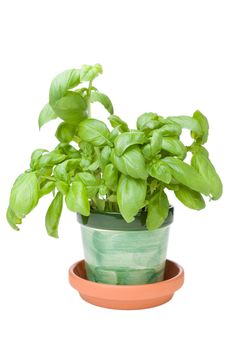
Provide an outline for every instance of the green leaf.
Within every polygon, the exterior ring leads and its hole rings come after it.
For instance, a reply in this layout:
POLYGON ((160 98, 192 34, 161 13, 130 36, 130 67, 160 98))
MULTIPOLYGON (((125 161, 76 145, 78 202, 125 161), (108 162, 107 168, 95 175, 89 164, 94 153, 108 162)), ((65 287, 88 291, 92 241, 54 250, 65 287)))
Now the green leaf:
POLYGON ((94 151, 94 149, 93 145, 90 144, 90 143, 83 141, 82 140, 79 144, 80 149, 83 153, 85 155, 89 157, 90 155, 91 157, 94 151))
POLYGON ((44 182, 40 184, 39 193, 39 198, 41 198, 43 196, 48 194, 53 191, 55 187, 55 182, 53 181, 48 180, 44 181, 44 182))
POLYGON ((91 101, 92 103, 97 102, 101 103, 107 111, 111 114, 115 113, 114 112, 112 103, 108 96, 104 94, 97 91, 93 91, 92 89, 91 94, 91 101))
POLYGON ((87 104, 85 100, 79 93, 71 91, 70 91, 66 93, 66 95, 55 102, 52 107, 56 114, 67 123, 77 126, 80 122, 86 118, 87 118, 87 104))
POLYGON ((205 208, 205 202, 203 198, 200 193, 192 190, 185 186, 180 185, 178 189, 175 191, 174 191, 176 196, 183 204, 189 208, 197 210, 201 210, 201 209, 205 208))
POLYGON ((121 132, 128 132, 129 130, 129 128, 126 122, 125 122, 119 117, 115 115, 112 115, 108 117, 108 121, 109 120, 112 127, 114 128, 118 127, 118 130, 121 132))
POLYGON ((113 142, 114 142, 117 137, 120 133, 119 128, 120 128, 119 126, 117 127, 112 129, 112 131, 110 133, 110 141, 113 142))
POLYGON ((135 216, 138 212, 145 204, 147 184, 145 180, 135 179, 129 176, 121 175, 118 185, 117 190, 117 202, 119 206, 120 212, 121 214, 128 223, 133 221, 135 216))
POLYGON ((58 117, 48 102, 43 108, 40 113, 38 121, 39 127, 40 128, 45 124, 51 120, 56 119, 58 117))
POLYGON ((82 82, 87 81, 91 81, 96 78, 99 74, 102 74, 103 70, 102 71, 102 66, 100 64, 96 64, 93 66, 87 65, 83 65, 80 70, 80 77, 82 82))
POLYGON ((142 153, 145 159, 147 160, 151 160, 153 157, 151 146, 151 144, 147 144, 143 146, 141 150, 142 150, 142 153))
POLYGON ((75 132, 76 128, 74 125, 66 123, 67 122, 62 122, 58 127, 55 135, 59 141, 65 143, 69 143, 73 139, 75 132))
POLYGON ((130 146, 121 157, 118 157, 115 152, 115 150, 113 150, 112 155, 112 162, 119 171, 124 174, 132 177, 138 179, 146 179, 148 174, 147 174, 145 162, 144 158, 138 146, 130 146))
POLYGON ((63 195, 59 192, 58 192, 51 203, 46 214, 45 220, 45 224, 48 235, 52 236, 53 237, 58 238, 58 227, 62 211, 63 203, 63 195))
POLYGON ((73 175, 74 171, 80 169, 79 164, 80 166, 80 160, 78 159, 69 159, 58 165, 54 168, 54 175, 56 179, 57 180, 65 182, 69 182, 72 175, 73 175))
POLYGON ((96 193, 98 192, 99 182, 96 177, 92 174, 88 172, 78 172, 75 177, 75 181, 78 180, 82 181, 86 188, 88 196, 88 198, 92 198, 95 197, 96 193))
POLYGON ((107 186, 102 184, 102 185, 99 186, 99 192, 98 192, 100 196, 106 196, 108 192, 108 190, 107 186))
POLYGON ((19 229, 17 225, 17 224, 21 224, 22 223, 22 219, 17 217, 16 215, 10 207, 10 205, 7 210, 6 217, 9 224, 12 228, 18 231, 19 231, 19 229))
POLYGON ((137 129, 144 131, 148 129, 155 129, 162 125, 158 119, 158 115, 155 113, 145 113, 143 114, 137 118, 137 129))
POLYGON ((33 170, 37 168, 39 159, 40 159, 43 154, 43 153, 48 152, 46 149, 35 149, 37 150, 33 151, 32 156, 31 154, 30 168, 33 170))
POLYGON ((46 167, 51 167, 62 162, 66 159, 66 155, 62 154, 59 153, 55 151, 51 151, 51 152, 43 154, 38 160, 38 161, 35 168, 38 169, 46 167))
POLYGON ((169 204, 167 196, 164 191, 160 191, 155 194, 150 200, 148 206, 148 211, 146 223, 148 230, 153 230, 159 228, 164 222, 168 215, 169 209, 169 204))
POLYGON ((106 185, 110 190, 115 191, 116 191, 117 187, 118 179, 118 171, 114 166, 113 164, 109 163, 109 164, 105 166, 103 173, 103 178, 106 185))
POLYGON ((69 187, 69 186, 66 182, 60 181, 56 181, 55 185, 56 185, 57 190, 63 194, 61 195, 65 195, 64 196, 68 193, 69 187))
POLYGON ((138 144, 144 144, 147 140, 144 133, 139 131, 129 131, 131 132, 126 132, 121 134, 116 138, 114 142, 115 146, 115 151, 117 156, 121 156, 130 146, 138 144))
POLYGON ((174 155, 183 160, 186 156, 187 152, 186 148, 181 141, 176 138, 172 137, 163 137, 162 142, 162 149, 168 152, 173 155, 174 155))
POLYGON ((87 167, 87 171, 88 170, 92 172, 96 171, 100 166, 100 162, 98 158, 97 160, 96 160, 87 167))
POLYGON ((171 171, 168 165, 162 161, 159 160, 159 161, 153 163, 149 165, 148 170, 149 175, 167 184, 169 184, 172 178, 171 171))
POLYGON ((28 172, 22 174, 18 177, 13 185, 10 196, 10 207, 15 214, 19 218, 23 218, 37 205, 39 198, 39 186, 37 178, 34 172, 28 172))
POLYGON ((175 117, 170 117, 166 118, 166 119, 174 122, 180 125, 181 128, 189 129, 189 130, 194 132, 199 135, 201 134, 201 128, 199 122, 195 119, 189 116, 173 116, 175 117))
POLYGON ((173 177, 180 183, 194 190, 195 191, 208 195, 209 193, 208 183, 206 181, 192 166, 186 163, 185 163, 179 159, 170 157, 165 157, 167 158, 163 158, 163 162, 165 162, 170 167, 173 177))
POLYGON ((151 142, 151 154, 154 155, 158 154, 161 150, 162 146, 162 137, 160 133, 159 134, 158 130, 156 130, 152 133, 151 142))
POLYGON ((110 162, 111 154, 112 150, 110 146, 105 146, 102 150, 100 156, 100 162, 102 167, 103 167, 109 163, 110 162))
POLYGON ((94 202, 98 210, 99 212, 100 210, 100 212, 105 210, 105 206, 106 202, 105 200, 98 197, 97 196, 94 200, 94 202))
POLYGON ((77 159, 81 157, 80 152, 80 151, 76 149, 76 148, 69 144, 65 143, 60 143, 55 149, 55 151, 61 154, 67 155, 67 156, 71 158, 75 158, 77 159))
POLYGON ((201 144, 207 143, 206 142, 208 138, 209 126, 209 124, 207 119, 199 110, 195 111, 193 115, 193 119, 197 121, 199 124, 201 129, 201 133, 196 133, 194 130, 191 134, 194 139, 201 144))
POLYGON ((206 148, 200 145, 199 143, 195 142, 189 147, 189 148, 193 154, 200 153, 204 155, 204 156, 208 158, 209 157, 209 153, 206 148))
POLYGON ((111 143, 109 139, 110 135, 110 133, 107 127, 104 122, 92 118, 88 118, 80 123, 79 125, 78 132, 78 136, 84 141, 89 142, 95 146, 98 146, 111 145, 111 143))
POLYGON ((90 205, 88 200, 87 191, 82 181, 74 181, 71 186, 66 196, 66 204, 68 209, 75 212, 79 212, 81 215, 88 216, 90 215, 90 205))
POLYGON ((56 76, 53 80, 50 86, 49 97, 49 101, 52 106, 59 100, 63 97, 64 97, 68 90, 69 90, 77 86, 80 82, 80 70, 76 69, 71 69, 63 72, 56 76))
POLYGON ((213 200, 216 200, 220 198, 222 194, 223 190, 222 182, 213 165, 207 156, 201 152, 196 152, 192 157, 191 163, 192 165, 198 172, 205 181, 207 185, 208 192, 212 197, 213 200))
POLYGON ((157 130, 163 136, 180 136, 182 130, 180 125, 172 121, 169 121, 165 120, 164 122, 165 124, 157 130))

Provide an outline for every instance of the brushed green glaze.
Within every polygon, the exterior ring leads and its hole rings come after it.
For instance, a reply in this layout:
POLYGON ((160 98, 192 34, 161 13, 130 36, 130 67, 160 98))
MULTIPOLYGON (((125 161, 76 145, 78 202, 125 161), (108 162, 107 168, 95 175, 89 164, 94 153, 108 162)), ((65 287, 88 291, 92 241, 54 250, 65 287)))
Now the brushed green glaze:
POLYGON ((163 280, 169 231, 169 225, 152 231, 145 230, 139 231, 123 231, 96 229, 81 224, 82 236, 87 274, 89 280, 101 283, 127 285, 146 284, 156 282, 163 280))

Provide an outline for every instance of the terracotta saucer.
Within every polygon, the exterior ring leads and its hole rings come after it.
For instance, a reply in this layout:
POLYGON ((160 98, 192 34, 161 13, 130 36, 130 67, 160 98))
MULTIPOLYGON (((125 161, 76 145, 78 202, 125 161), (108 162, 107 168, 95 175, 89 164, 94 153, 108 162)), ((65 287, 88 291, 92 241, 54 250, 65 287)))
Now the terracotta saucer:
POLYGON ((114 309, 119 309, 132 310, 149 308, 161 305, 167 302, 172 298, 174 293, 183 285, 184 279, 184 273, 183 268, 173 261, 168 260, 166 261, 165 278, 162 282, 158 282, 150 284, 140 285, 113 285, 94 282, 87 280, 84 260, 81 260, 70 267, 69 272, 69 281, 73 288, 77 290, 82 298, 89 303, 102 307, 114 309))

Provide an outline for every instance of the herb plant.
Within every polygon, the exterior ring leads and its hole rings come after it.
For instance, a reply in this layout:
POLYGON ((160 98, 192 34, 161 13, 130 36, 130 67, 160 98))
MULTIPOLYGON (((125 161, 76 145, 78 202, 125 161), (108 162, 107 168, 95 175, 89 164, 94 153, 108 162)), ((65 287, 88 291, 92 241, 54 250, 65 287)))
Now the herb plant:
POLYGON ((173 191, 178 199, 189 208, 199 210, 205 207, 203 196, 207 196, 211 199, 216 200, 222 195, 222 183, 214 167, 209 158, 209 152, 202 146, 207 142, 209 126, 207 119, 198 109, 192 116, 163 117, 155 113, 145 113, 137 118, 136 129, 129 129, 127 123, 114 114, 113 106, 109 98, 93 86, 93 81, 102 71, 101 65, 97 64, 93 66, 85 65, 78 69, 67 70, 55 77, 51 84, 49 94, 49 102, 42 110, 39 116, 39 128, 54 118, 58 118, 62 120, 57 129, 55 135, 59 142, 56 148, 50 152, 45 149, 36 149, 31 156, 30 168, 18 177, 12 187, 7 215, 8 222, 16 230, 24 217, 32 211, 42 196, 52 193, 52 201, 48 209, 45 219, 45 224, 48 234, 54 237, 58 237, 58 227, 64 200, 68 209, 86 216, 92 211, 119 212, 127 222, 133 221, 136 214, 142 210, 147 212, 147 219, 146 223, 149 230, 157 228, 162 224, 168 215, 169 203, 166 192, 173 191), (109 114, 108 119, 111 125, 111 129, 102 121, 91 118, 91 105, 96 102, 101 103, 109 114), (186 147, 179 139, 183 129, 189 129, 191 133, 192 143, 186 147), (190 164, 184 161, 188 152, 192 155, 190 164))

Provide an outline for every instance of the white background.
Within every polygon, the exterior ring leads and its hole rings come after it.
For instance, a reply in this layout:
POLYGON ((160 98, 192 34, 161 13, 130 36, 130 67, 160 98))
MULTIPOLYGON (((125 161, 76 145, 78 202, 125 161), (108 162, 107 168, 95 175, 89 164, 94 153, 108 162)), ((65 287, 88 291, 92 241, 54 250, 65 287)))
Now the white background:
MULTIPOLYGON (((0 128, 1 155, 0 160, 1 215, 0 246, 0 344, 1 350, 30 349, 127 349, 223 349, 233 349, 232 330, 233 295, 232 280, 232 194, 233 62, 232 39, 233 27, 231 1, 180 1, 102 1, 48 1, 7 0, 1 3, 0 16, 1 49, 0 80, 1 111, 0 128), (56 120, 38 131, 37 118, 40 110, 47 101, 50 81, 58 73, 69 68, 78 68, 82 63, 93 64, 97 62, 103 64, 104 72, 96 84, 111 97, 117 114, 124 118, 133 126, 135 118, 143 112, 152 111, 165 115, 192 114, 195 109, 199 109, 208 117, 211 126, 208 147, 211 158, 222 178, 224 185, 224 194, 220 201, 210 203, 203 212, 194 212, 171 200, 176 207, 176 219, 171 231, 168 257, 178 262, 185 268, 186 278, 185 284, 170 303, 158 308, 138 311, 113 311, 92 306, 81 300, 77 292, 69 286, 67 276, 69 265, 83 257, 79 227, 73 214, 65 210, 61 221, 59 241, 46 236, 44 225, 44 216, 51 198, 44 198, 39 205, 24 222, 20 232, 11 231, 6 222, 5 215, 10 188, 16 176, 28 167, 31 151, 39 147, 51 149, 56 143, 54 136, 56 120)), ((106 116, 101 108, 98 117, 106 116)))

